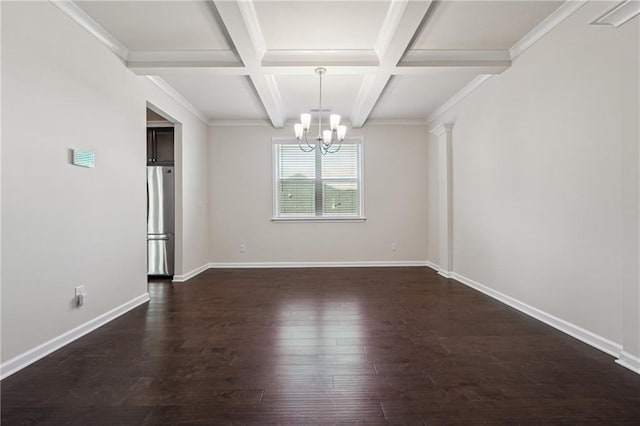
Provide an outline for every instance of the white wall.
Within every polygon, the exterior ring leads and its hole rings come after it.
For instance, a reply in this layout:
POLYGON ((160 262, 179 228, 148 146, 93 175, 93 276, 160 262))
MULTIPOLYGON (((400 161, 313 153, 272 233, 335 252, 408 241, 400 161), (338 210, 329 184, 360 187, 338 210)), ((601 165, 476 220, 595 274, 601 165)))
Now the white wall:
POLYGON ((137 78, 106 48, 49 2, 2 2, 2 356, 3 362, 133 299, 146 293, 145 101, 137 78), (70 165, 69 148, 93 150, 96 155, 96 169, 88 169, 70 165), (89 296, 87 304, 81 309, 73 308, 74 286, 85 285, 89 296))
MULTIPOLYGON (((460 103, 433 122, 433 126, 442 122, 453 122, 453 269, 457 273, 619 344, 623 343, 623 334, 638 333, 638 243, 638 18, 618 29, 586 25, 607 6, 596 1, 586 5, 514 61, 510 69, 490 79, 460 103), (633 294, 631 306, 623 307, 624 293, 633 294), (627 327, 636 331, 623 331, 623 316, 628 316, 627 327)), ((430 135, 430 153, 437 153, 437 137, 430 135)), ((437 194, 430 193, 429 203, 437 203, 437 194)), ((438 179, 432 167, 428 179, 438 179)))
POLYGON ((425 188, 427 177, 427 136, 425 127, 383 127, 372 126, 361 129, 351 129, 348 136, 364 138, 363 146, 364 196, 366 221, 362 223, 272 223, 273 206, 272 169, 272 137, 292 136, 292 129, 274 130, 267 127, 211 127, 209 139, 210 241, 211 261, 215 263, 400 261, 425 261, 427 256, 427 198, 425 188), (243 254, 238 251, 241 243, 246 244, 247 252, 243 254), (396 242, 398 251, 391 251, 391 242, 396 242))
POLYGON ((209 263, 208 232, 208 193, 207 189, 208 165, 207 151, 208 147, 208 127, 178 102, 145 77, 140 77, 140 83, 144 90, 145 96, 148 102, 172 118, 173 122, 180 123, 176 127, 176 156, 175 160, 176 182, 176 265, 175 276, 185 275, 209 263))

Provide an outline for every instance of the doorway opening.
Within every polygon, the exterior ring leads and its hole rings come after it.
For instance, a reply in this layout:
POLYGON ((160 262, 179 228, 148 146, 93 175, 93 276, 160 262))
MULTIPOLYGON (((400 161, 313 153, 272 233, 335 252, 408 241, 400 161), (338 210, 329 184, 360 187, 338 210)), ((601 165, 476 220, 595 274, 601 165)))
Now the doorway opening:
POLYGON ((176 234, 176 183, 175 144, 176 128, 175 123, 169 119, 159 110, 148 105, 146 112, 147 119, 146 138, 146 154, 147 162, 146 167, 147 189, 147 270, 148 282, 170 282, 175 274, 176 234))

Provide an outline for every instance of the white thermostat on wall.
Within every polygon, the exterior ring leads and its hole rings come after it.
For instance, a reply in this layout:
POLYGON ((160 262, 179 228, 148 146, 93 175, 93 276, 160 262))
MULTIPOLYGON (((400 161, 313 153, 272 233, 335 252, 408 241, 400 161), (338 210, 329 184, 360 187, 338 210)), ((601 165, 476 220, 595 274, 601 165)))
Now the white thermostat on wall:
POLYGON ((93 152, 80 150, 78 149, 73 149, 73 164, 78 166, 90 168, 95 168, 95 155, 93 152))

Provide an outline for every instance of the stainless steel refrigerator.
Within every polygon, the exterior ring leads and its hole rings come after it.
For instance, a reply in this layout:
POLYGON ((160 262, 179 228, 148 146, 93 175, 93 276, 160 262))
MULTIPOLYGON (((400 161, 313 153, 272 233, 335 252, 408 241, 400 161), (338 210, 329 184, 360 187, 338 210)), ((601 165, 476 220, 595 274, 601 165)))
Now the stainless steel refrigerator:
POLYGON ((174 166, 147 166, 147 214, 148 268, 148 275, 167 276, 172 276, 174 272, 175 240, 174 198, 174 166))

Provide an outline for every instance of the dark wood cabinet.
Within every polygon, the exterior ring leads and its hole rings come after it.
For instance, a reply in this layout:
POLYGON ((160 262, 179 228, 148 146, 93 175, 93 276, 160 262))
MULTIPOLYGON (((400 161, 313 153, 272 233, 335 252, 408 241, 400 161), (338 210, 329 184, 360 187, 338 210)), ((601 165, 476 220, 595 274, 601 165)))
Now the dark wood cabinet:
POLYGON ((174 129, 169 127, 165 128, 147 128, 147 161, 148 165, 174 165, 174 129))

